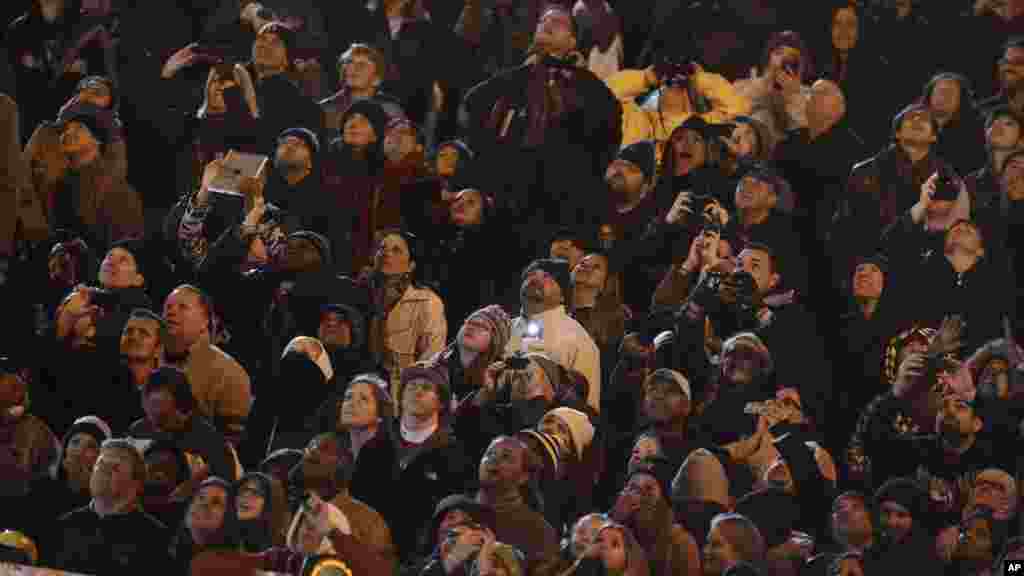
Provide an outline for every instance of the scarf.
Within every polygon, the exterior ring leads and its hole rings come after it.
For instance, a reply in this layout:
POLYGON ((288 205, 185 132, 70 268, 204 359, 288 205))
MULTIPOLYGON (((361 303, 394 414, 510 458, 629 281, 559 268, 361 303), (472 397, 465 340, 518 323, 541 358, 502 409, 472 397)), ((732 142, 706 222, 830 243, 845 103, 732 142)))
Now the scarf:
POLYGON ((407 427, 403 420, 400 424, 400 432, 402 440, 411 444, 422 444, 428 440, 438 429, 438 424, 436 421, 433 425, 422 430, 412 430, 407 427))
MULTIPOLYGON (((559 118, 578 109, 578 98, 575 88, 575 75, 573 70, 576 66, 572 62, 558 60, 549 56, 528 68, 526 92, 527 96, 527 124, 524 145, 529 148, 536 148, 545 145, 547 128, 554 126, 559 118)), ((499 117, 499 128, 503 127, 505 115, 499 117)))

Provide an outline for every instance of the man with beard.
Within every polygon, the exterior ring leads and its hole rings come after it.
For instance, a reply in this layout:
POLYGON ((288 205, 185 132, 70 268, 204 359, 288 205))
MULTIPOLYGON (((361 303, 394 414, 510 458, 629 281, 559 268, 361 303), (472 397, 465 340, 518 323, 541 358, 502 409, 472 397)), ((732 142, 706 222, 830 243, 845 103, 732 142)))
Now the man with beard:
POLYGON ((54 549, 51 565, 63 570, 84 573, 122 575, 136 574, 168 563, 167 545, 170 536, 167 528, 141 509, 140 502, 146 477, 145 463, 135 446, 128 440, 116 439, 104 441, 90 479, 91 502, 87 506, 74 510, 61 518, 62 546, 54 549))
POLYGON ((596 412, 600 412, 601 382, 600 351, 591 337, 580 324, 566 313, 565 300, 569 292, 569 272, 566 262, 562 260, 539 259, 533 262, 523 271, 520 291, 521 315, 513 320, 510 337, 506 349, 506 354, 529 350, 530 341, 553 360, 564 367, 581 373, 586 379, 589 386, 587 405, 596 412), (524 344, 524 337, 530 340, 524 344))
POLYGON ((669 497, 671 479, 676 467, 668 461, 656 457, 643 460, 629 471, 629 476, 609 515, 611 519, 629 528, 645 552, 653 574, 678 574, 687 575, 696 573, 700 555, 696 542, 684 528, 674 523, 669 497))
POLYGON ((1024 115, 1024 90, 1020 90, 1024 85, 1024 37, 1011 37, 1005 45, 1003 55, 998 62, 999 92, 977 104, 982 112, 986 113, 995 108, 1003 106, 1009 107, 1018 116, 1024 115))
POLYGON ((944 394, 937 416, 933 434, 910 436, 889 444, 887 449, 892 451, 892 457, 904 467, 897 472, 915 475, 919 485, 927 487, 931 508, 941 518, 954 521, 969 501, 975 475, 987 468, 1014 469, 1016 455, 1002 452, 991 433, 984 430, 983 411, 978 400, 969 400, 952 392, 944 394))
POLYGON ((527 505, 525 493, 528 489, 529 471, 526 445, 516 438, 501 436, 492 441, 480 461, 478 473, 479 488, 475 500, 482 505, 492 507, 496 513, 495 535, 499 541, 512 545, 524 553, 527 559, 527 573, 543 575, 553 574, 559 560, 558 534, 542 516, 527 505))
POLYGON ((657 177, 656 144, 649 140, 635 142, 622 148, 607 169, 604 177, 608 192, 608 206, 606 214, 601 223, 613 240, 602 244, 604 251, 612 250, 611 254, 624 265, 623 277, 631 279, 625 285, 624 302, 634 310, 641 310, 647 307, 649 298, 661 269, 667 239, 675 229, 671 226, 650 228, 659 208, 655 191, 657 177))

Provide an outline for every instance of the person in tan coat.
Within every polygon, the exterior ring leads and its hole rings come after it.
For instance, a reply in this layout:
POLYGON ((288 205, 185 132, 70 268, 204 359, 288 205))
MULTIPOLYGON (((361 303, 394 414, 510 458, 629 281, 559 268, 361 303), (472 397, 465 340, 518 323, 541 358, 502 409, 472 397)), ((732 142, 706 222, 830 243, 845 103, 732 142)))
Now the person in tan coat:
POLYGON ((221 431, 232 446, 236 446, 243 432, 252 404, 251 382, 248 374, 238 362, 211 342, 212 309, 209 297, 199 289, 190 285, 182 285, 172 291, 165 301, 163 315, 167 323, 170 340, 165 351, 167 363, 184 370, 190 383, 198 412, 210 420, 221 431))
POLYGON ((407 232, 388 230, 379 232, 373 268, 365 271, 358 282, 370 291, 374 312, 369 324, 369 350, 390 374, 391 394, 397 404, 401 404, 400 376, 402 370, 419 361, 425 361, 435 356, 444 348, 447 337, 447 324, 443 303, 436 293, 428 287, 417 285, 413 280, 417 264, 416 251, 417 237, 407 232))
POLYGON ((29 169, 20 149, 21 136, 19 124, 20 120, 16 102, 6 94, 0 93, 0 138, 3 143, 3 149, 0 155, 0 258, 13 256, 17 240, 44 240, 47 235, 47 225, 42 204, 33 192, 29 169))

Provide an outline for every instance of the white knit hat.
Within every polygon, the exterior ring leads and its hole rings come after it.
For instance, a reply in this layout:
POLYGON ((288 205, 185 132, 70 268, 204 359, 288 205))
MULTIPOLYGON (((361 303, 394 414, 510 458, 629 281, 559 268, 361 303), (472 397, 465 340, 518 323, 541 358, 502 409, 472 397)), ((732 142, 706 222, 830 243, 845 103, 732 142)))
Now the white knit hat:
POLYGON ((584 450, 592 441, 595 433, 595 429, 588 416, 583 412, 567 407, 559 407, 550 411, 545 415, 551 415, 560 419, 568 427, 574 443, 578 458, 582 459, 584 450))

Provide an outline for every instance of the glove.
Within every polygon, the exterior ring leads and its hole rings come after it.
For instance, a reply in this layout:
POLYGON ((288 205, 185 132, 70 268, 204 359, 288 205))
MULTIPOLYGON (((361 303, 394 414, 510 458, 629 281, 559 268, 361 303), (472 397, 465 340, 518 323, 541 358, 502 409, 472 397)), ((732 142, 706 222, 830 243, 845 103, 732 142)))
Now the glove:
POLYGON ((719 289, 723 280, 723 276, 720 272, 713 270, 702 273, 697 285, 692 291, 689 298, 690 301, 703 309, 707 315, 711 315, 719 310, 721 302, 719 295, 719 289))

